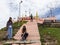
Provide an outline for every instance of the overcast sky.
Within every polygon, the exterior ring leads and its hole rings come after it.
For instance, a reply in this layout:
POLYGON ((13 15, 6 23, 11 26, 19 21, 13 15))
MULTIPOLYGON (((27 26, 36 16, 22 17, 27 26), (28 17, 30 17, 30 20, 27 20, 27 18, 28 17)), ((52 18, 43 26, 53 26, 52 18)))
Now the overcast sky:
MULTIPOLYGON (((20 12, 21 10, 20 15, 21 13, 20 17, 21 16, 26 14, 29 15, 29 10, 30 12, 31 13, 34 15, 36 14, 36 10, 37 11, 40 17, 45 15, 50 9, 51 8, 55 8, 60 6, 60 0, 22 0, 23 1, 20 6, 20 12), (26 11, 26 12, 25 13, 25 11, 26 11)), ((19 3, 21 0, 0 0, 0 27, 6 26, 6 23, 8 19, 10 16, 14 18, 17 18, 19 15, 19 3)), ((58 16, 56 15, 57 18, 60 18, 60 13, 58 16)))

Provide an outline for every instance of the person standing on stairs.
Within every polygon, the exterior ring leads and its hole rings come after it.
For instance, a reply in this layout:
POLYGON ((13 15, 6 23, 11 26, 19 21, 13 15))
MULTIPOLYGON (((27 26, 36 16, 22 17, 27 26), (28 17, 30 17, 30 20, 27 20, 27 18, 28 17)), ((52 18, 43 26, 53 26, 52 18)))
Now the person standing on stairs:
POLYGON ((12 23, 12 18, 10 17, 7 23, 7 31, 8 29, 7 33, 9 41, 11 38, 12 40, 12 27, 13 21, 12 23))
POLYGON ((30 15, 31 23, 33 21, 33 17, 32 14, 30 15))

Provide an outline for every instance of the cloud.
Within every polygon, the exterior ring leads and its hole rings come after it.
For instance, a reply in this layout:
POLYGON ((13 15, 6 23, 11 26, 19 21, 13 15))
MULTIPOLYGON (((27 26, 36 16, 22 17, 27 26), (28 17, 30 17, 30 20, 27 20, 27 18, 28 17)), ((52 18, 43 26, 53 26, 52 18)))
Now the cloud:
MULTIPOLYGON (((21 15, 20 16, 24 15, 25 14, 29 15, 29 11, 34 15, 35 15, 37 10, 40 17, 41 17, 45 15, 46 13, 46 16, 49 15, 49 11, 50 7, 56 8, 53 10, 54 16, 55 14, 57 18, 60 17, 59 14, 60 16, 60 9, 59 5, 60 7, 60 0, 22 0, 24 2, 21 3, 20 10, 21 12, 20 13, 21 15), (59 7, 59 8, 59 9, 55 9, 57 8, 59 7), (24 12, 27 11, 27 13, 24 12)), ((19 15, 19 3, 21 0, 0 0, 0 25, 1 27, 5 26, 5 25, 7 21, 10 16, 14 18, 17 18, 19 15), (2 22, 5 22, 3 25, 2 22)))
POLYGON ((6 27, 6 21, 8 20, 9 14, 9 10, 6 4, 6 0, 0 0, 0 28, 4 27, 5 25, 6 27))
MULTIPOLYGON (((50 0, 48 1, 48 0, 22 0, 23 1, 20 7, 21 9, 20 10, 21 12, 20 12, 21 15, 25 14, 25 11, 27 11, 27 14, 29 12, 29 8, 31 13, 33 13, 34 16, 37 10, 39 14, 41 16, 45 14, 48 11, 48 7, 55 7, 56 4, 56 2, 59 2, 59 0, 58 1, 57 0, 50 0)), ((11 4, 10 4, 10 10, 13 11, 13 14, 14 12, 19 14, 18 10, 19 10, 19 3, 21 0, 10 0, 11 4)), ((58 3, 59 4, 59 3, 58 3)), ((16 14, 17 15, 17 14, 16 14)), ((28 15, 28 14, 27 15, 28 15)))
POLYGON ((56 19, 59 20, 60 20, 60 14, 58 15, 56 15, 56 19))
MULTIPOLYGON (((55 16, 57 20, 58 18, 59 20, 60 14, 60 7, 55 7, 57 8, 53 8, 52 11, 52 16, 55 16)), ((51 15, 51 13, 49 9, 42 17, 50 17, 51 15)))

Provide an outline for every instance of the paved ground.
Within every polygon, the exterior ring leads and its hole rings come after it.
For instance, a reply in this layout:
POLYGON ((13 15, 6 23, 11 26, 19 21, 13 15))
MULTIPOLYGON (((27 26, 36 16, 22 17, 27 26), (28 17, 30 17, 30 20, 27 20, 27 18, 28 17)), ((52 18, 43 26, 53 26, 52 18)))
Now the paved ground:
MULTIPOLYGON (((26 39, 29 40, 39 40, 40 38, 39 32, 38 29, 37 22, 34 20, 35 21, 31 22, 30 21, 25 24, 24 23, 25 27, 26 25, 27 31, 29 34, 28 38, 26 39)), ((21 31, 23 26, 22 26, 15 36, 14 37, 15 39, 20 40, 21 38, 21 31)), ((28 45, 41 45, 41 42, 39 43, 27 44, 28 45)), ((14 44, 12 45, 16 45, 18 44, 14 44)))
POLYGON ((0 41, 0 45, 4 45, 1 43, 0 41))

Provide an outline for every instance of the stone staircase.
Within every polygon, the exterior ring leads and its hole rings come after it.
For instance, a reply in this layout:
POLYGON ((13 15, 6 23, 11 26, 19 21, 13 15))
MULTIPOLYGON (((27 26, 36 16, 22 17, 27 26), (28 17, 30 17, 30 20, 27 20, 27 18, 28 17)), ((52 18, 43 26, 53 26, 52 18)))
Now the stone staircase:
MULTIPOLYGON (((16 35, 15 33, 14 39, 20 40, 21 38, 21 31, 23 26, 25 25, 27 29, 27 31, 29 35, 27 39, 28 40, 36 40, 37 41, 38 39, 39 43, 27 44, 25 45, 41 45, 41 44, 40 40, 39 42, 40 38, 38 27, 37 22, 35 20, 32 22, 28 21, 26 24, 22 25, 22 26, 17 33, 16 35)), ((14 45, 19 45, 17 44, 11 44, 14 45)), ((23 44, 22 43, 22 45, 23 45, 23 44)))

